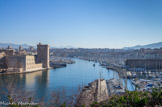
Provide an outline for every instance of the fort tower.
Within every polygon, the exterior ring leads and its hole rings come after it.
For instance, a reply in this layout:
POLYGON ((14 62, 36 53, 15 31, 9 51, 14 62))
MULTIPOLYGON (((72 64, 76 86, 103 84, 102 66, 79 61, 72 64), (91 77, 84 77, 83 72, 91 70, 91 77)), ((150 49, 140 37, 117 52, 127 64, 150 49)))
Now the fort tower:
POLYGON ((37 63, 42 63, 42 67, 45 68, 49 68, 50 67, 49 64, 49 45, 44 45, 40 43, 37 45, 37 63))

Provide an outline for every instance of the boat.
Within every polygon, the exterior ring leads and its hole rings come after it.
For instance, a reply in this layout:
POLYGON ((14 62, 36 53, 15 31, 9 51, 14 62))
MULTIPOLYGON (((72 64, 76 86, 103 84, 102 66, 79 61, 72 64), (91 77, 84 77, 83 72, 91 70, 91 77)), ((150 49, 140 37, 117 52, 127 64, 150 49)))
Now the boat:
POLYGON ((66 63, 62 63, 58 62, 60 63, 56 62, 50 62, 50 66, 54 68, 66 67, 68 65, 66 63))
POLYGON ((136 78, 137 76, 134 72, 132 75, 133 78, 136 78))
POLYGON ((151 72, 152 71, 148 71, 149 75, 151 72))

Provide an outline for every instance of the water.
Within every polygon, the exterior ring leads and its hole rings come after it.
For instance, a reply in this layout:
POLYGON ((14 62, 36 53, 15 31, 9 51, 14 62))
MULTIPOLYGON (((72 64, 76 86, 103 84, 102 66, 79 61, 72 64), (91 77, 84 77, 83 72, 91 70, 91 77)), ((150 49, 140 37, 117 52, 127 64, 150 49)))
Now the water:
MULTIPOLYGON (((57 90, 61 88, 65 88, 69 93, 73 93, 77 90, 79 85, 81 86, 86 85, 91 82, 99 78, 100 76, 100 71, 101 73, 101 77, 105 79, 110 79, 114 77, 115 78, 119 79, 118 73, 114 71, 112 70, 107 70, 107 69, 100 66, 99 63, 95 63, 95 67, 93 66, 94 62, 87 61, 78 59, 72 59, 76 62, 74 64, 66 65, 68 66, 64 68, 50 69, 52 70, 34 72, 32 73, 21 74, 5 75, 1 75, 0 77, 0 81, 3 77, 3 79, 11 81, 13 79, 11 78, 16 78, 18 80, 14 83, 20 87, 24 87, 26 91, 33 91, 35 92, 37 97, 48 96, 50 92, 54 91, 52 90, 57 90)), ((134 90, 134 86, 131 84, 130 80, 127 80, 127 86, 130 91, 134 90)), ((120 80, 123 81, 123 79, 120 80)))

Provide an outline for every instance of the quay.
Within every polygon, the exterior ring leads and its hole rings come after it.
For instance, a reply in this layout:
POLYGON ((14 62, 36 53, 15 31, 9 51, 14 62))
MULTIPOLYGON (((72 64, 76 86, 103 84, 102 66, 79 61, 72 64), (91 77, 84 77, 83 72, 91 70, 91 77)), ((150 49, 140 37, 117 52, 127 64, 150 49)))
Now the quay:
POLYGON ((120 66, 112 65, 109 65, 105 66, 105 68, 113 70, 119 73, 119 76, 122 78, 124 78, 126 75, 127 70, 126 69, 122 69, 120 66))

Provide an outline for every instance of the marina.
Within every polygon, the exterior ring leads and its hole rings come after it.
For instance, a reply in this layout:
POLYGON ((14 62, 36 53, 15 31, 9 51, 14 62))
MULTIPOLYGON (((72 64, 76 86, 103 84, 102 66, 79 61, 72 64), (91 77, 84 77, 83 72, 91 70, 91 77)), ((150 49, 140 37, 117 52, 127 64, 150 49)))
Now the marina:
POLYGON ((106 81, 107 83, 107 85, 108 89, 107 87, 108 91, 108 95, 111 96, 115 94, 121 94, 125 93, 125 86, 124 88, 122 83, 120 83, 120 81, 115 80, 117 79, 111 79, 106 81))

